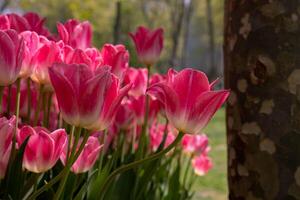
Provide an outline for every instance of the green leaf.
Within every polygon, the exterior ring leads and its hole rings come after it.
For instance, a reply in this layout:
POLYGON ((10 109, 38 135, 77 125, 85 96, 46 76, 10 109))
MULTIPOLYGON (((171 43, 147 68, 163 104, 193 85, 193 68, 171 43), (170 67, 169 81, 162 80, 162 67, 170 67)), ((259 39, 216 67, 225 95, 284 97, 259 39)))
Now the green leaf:
POLYGON ((22 169, 23 153, 24 155, 25 148, 27 144, 29 138, 28 136, 21 146, 19 150, 18 150, 15 158, 9 166, 11 166, 9 170, 8 170, 6 182, 7 192, 11 197, 13 199, 20 199, 21 190, 24 185, 25 178, 26 174, 25 173, 22 169))

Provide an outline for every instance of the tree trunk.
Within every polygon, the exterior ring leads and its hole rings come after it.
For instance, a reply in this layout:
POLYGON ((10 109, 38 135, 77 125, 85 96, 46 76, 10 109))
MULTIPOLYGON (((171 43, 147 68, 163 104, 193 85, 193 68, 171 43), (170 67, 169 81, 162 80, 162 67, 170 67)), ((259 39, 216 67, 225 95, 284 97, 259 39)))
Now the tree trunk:
POLYGON ((181 66, 184 67, 185 67, 186 63, 187 53, 188 49, 188 45, 190 30, 190 26, 191 18, 193 14, 193 7, 194 5, 193 0, 190 0, 187 4, 186 2, 185 9, 187 11, 183 12, 185 13, 184 22, 184 27, 183 44, 182 53, 181 62, 181 66))
POLYGON ((208 29, 209 45, 209 73, 208 73, 210 80, 215 80, 215 79, 217 76, 217 72, 215 60, 215 38, 214 29, 213 16, 212 11, 211 0, 206 0, 206 9, 207 25, 208 29))
POLYGON ((115 22, 114 26, 113 33, 114 44, 118 44, 120 39, 121 23, 121 3, 122 2, 118 1, 116 3, 116 13, 115 22))
POLYGON ((287 200, 300 199, 300 28, 300 0, 225 0, 225 44, 224 48, 225 64, 225 86, 232 91, 228 101, 226 118, 227 124, 228 164, 229 199, 270 200, 287 200))
POLYGON ((174 4, 173 10, 172 8, 171 11, 171 20, 173 29, 172 32, 171 39, 172 43, 171 54, 169 62, 170 66, 174 66, 179 63, 177 63, 177 52, 179 45, 180 36, 182 27, 183 18, 185 9, 184 0, 178 0, 174 1, 170 1, 172 2, 170 5, 171 7, 173 2, 174 4))

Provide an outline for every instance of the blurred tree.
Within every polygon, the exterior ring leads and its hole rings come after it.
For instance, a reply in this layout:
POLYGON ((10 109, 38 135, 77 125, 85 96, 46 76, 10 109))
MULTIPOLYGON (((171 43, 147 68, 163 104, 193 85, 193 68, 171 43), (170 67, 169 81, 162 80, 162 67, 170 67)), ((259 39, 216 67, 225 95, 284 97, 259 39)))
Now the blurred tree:
POLYGON ((213 16, 212 9, 211 0, 206 0, 206 9, 207 23, 209 39, 209 70, 208 75, 210 79, 210 80, 214 80, 217 76, 217 71, 215 61, 215 36, 214 29, 213 16))
POLYGON ((245 1, 231 0, 226 0, 225 31, 225 69, 226 87, 232 91, 228 101, 227 112, 228 163, 229 199, 254 199, 277 200, 293 200, 300 199, 300 66, 300 19, 300 0, 289 0, 265 1, 249 0, 245 1))
MULTIPOLYGON (((19 5, 25 11, 34 11, 39 13, 47 18, 47 23, 52 32, 56 32, 56 21, 64 21, 70 18, 76 18, 80 20, 88 20, 92 23, 94 32, 94 45, 99 48, 105 43, 124 43, 131 52, 131 66, 140 66, 136 58, 134 47, 128 36, 128 32, 134 32, 137 26, 142 25, 152 28, 163 27, 165 37, 164 46, 164 50, 160 61, 157 68, 160 72, 165 72, 169 65, 172 59, 172 64, 189 66, 191 67, 208 66, 200 69, 209 72, 209 34, 207 26, 206 7, 205 1, 184 0, 114 0, 110 1, 102 0, 49 0, 45 1, 35 0, 19 0, 19 5), (190 1, 191 5, 186 3, 190 1), (120 7, 115 5, 121 5, 120 7)), ((214 57, 218 75, 220 74, 221 57, 223 6, 223 0, 210 0, 213 15, 212 20, 214 31, 215 50, 214 57)))

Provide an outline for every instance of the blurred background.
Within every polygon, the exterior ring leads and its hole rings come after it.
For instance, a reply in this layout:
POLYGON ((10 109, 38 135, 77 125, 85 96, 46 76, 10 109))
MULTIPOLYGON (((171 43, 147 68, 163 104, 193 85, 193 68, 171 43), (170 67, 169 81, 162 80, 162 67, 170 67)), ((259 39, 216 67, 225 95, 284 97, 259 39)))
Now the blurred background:
MULTIPOLYGON (((223 76, 223 56, 222 52, 223 36, 223 14, 224 0, 115 0, 4 0, 0 0, 0 12, 5 13, 9 13, 13 12, 21 14, 28 11, 34 11, 47 18, 46 24, 54 34, 56 31, 56 22, 59 21, 63 22, 71 18, 75 18, 82 21, 87 20, 91 22, 93 26, 94 36, 94 46, 100 48, 105 43, 122 43, 129 49, 131 57, 130 62, 131 66, 139 67, 135 54, 134 47, 128 36, 128 32, 134 32, 136 28, 140 25, 146 26, 152 28, 162 27, 164 29, 165 43, 162 57, 156 68, 157 71, 164 72, 171 66, 177 69, 188 67, 197 68, 207 73, 210 80, 223 76)), ((195 189, 196 194, 194 199, 209 200, 222 200, 227 198, 226 163, 226 144, 224 110, 220 110, 204 132, 209 136, 212 149, 210 154, 214 163, 214 167, 205 177, 199 177, 195 189)), ((218 85, 222 87, 222 83, 218 85)))

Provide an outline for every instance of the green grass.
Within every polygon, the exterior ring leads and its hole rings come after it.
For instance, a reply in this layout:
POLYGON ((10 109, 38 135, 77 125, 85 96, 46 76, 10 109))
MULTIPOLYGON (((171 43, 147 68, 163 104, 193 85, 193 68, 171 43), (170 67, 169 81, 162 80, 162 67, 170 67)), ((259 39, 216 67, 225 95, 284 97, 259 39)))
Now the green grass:
POLYGON ((227 199, 227 167, 226 169, 227 161, 226 139, 225 122, 225 109, 220 109, 216 114, 207 127, 205 128, 204 133, 208 134, 211 150, 209 154, 213 161, 214 167, 209 171, 207 175, 197 178, 194 190, 196 191, 194 198, 196 200, 222 200, 227 199))

